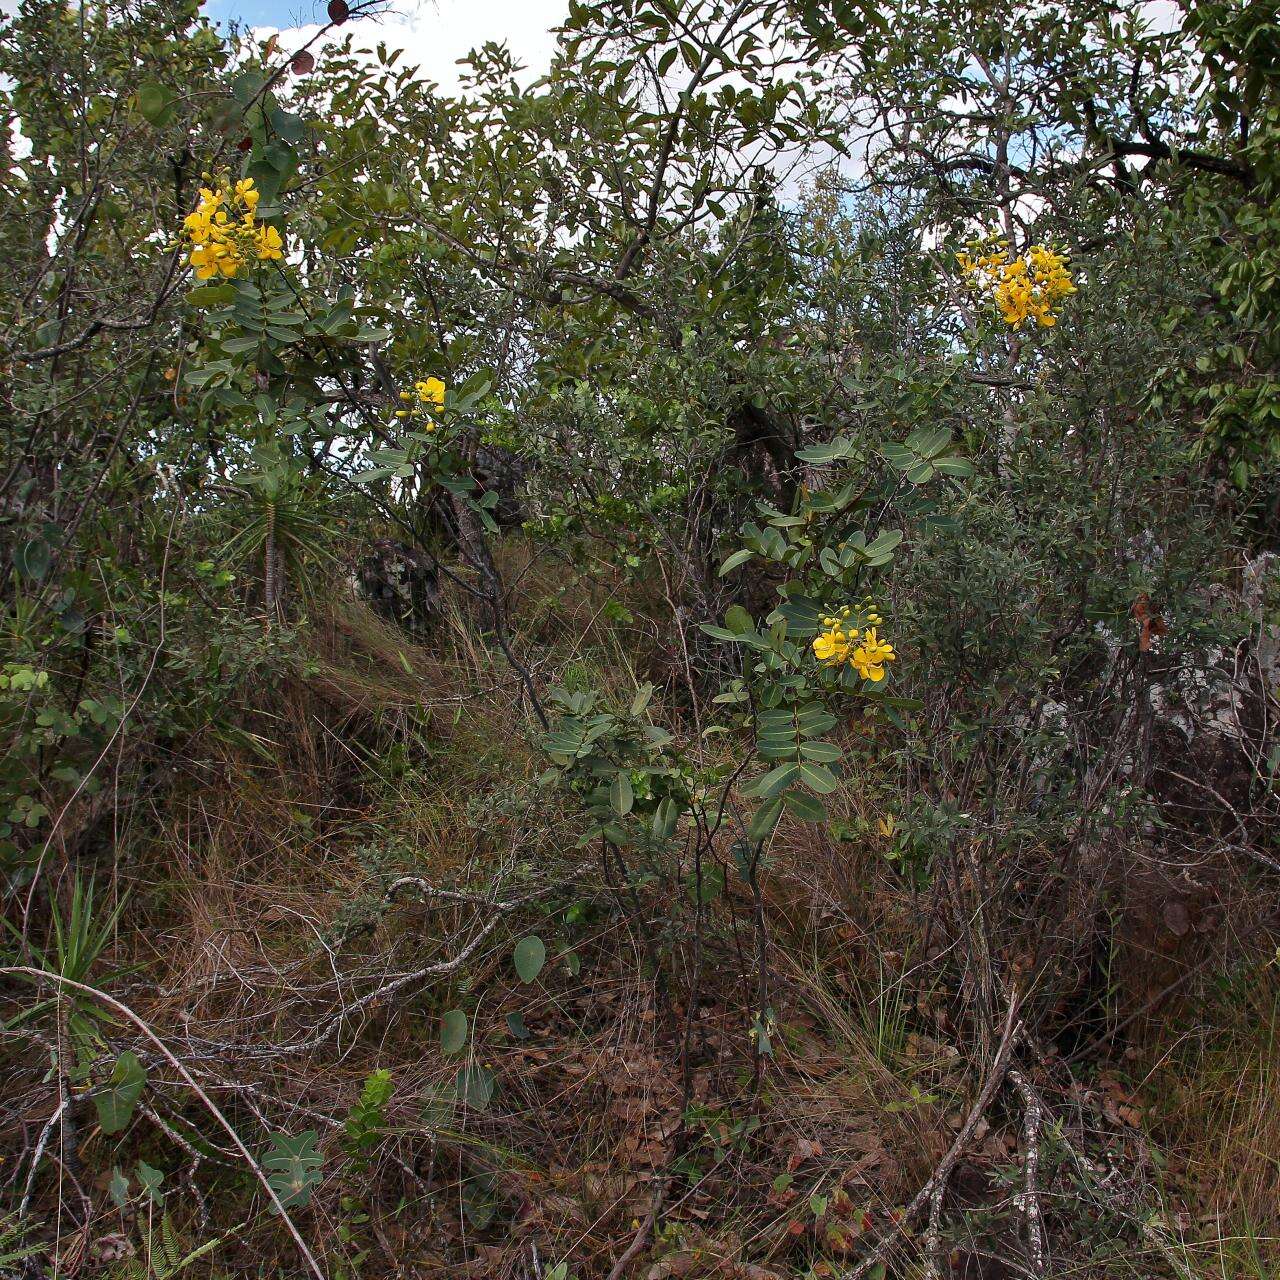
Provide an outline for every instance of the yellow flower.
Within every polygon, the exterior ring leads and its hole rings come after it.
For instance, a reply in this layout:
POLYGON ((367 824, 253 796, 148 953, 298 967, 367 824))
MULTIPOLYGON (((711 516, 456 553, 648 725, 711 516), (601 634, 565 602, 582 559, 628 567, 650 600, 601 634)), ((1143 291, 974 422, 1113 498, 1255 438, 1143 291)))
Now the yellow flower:
POLYGON ((281 237, 276 227, 265 225, 257 229, 256 236, 256 245, 257 255, 260 260, 279 260, 283 258, 281 237))
POLYGON ((434 411, 438 411, 444 404, 446 385, 441 379, 433 376, 415 383, 415 389, 421 402, 430 406, 434 411))
POLYGON ((191 247, 189 261, 199 280, 234 277, 251 257, 261 261, 280 260, 283 256, 283 242, 277 229, 256 223, 256 209, 261 196, 251 178, 242 179, 232 184, 224 177, 215 185, 200 187, 198 207, 183 219, 183 233, 191 247))
POLYGON ((217 276, 228 278, 235 277, 241 263, 239 251, 235 244, 218 241, 212 241, 195 245, 191 250, 190 263, 195 270, 198 279, 207 280, 217 276))
POLYGON ((870 627, 865 634, 862 644, 852 651, 849 661, 864 679, 877 683, 884 679, 885 673, 884 663, 896 661, 896 655, 891 645, 878 639, 876 627, 870 627))
POLYGON ((818 661, 825 665, 836 666, 841 665, 848 660, 851 646, 858 638, 858 631, 853 628, 846 628, 843 624, 843 619, 838 617, 827 617, 822 620, 824 628, 812 642, 813 651, 818 661))
POLYGON ((1054 327, 1057 318, 1054 309, 1064 298, 1077 291, 1067 266, 1066 256, 1042 245, 1032 245, 1023 256, 1010 258, 1006 250, 998 248, 977 257, 966 253, 957 255, 957 260, 971 287, 980 292, 988 294, 1002 320, 1013 329, 1032 321, 1040 327, 1054 327))

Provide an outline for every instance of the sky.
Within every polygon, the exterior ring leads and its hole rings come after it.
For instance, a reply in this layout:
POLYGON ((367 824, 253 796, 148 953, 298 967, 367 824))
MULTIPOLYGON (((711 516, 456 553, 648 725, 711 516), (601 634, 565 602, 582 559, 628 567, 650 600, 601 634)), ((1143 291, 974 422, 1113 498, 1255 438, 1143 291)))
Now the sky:
MULTIPOLYGON (((407 63, 420 66, 425 76, 448 90, 457 85, 457 60, 487 40, 507 43, 517 61, 525 65, 532 79, 547 69, 555 43, 550 31, 567 14, 568 0, 392 0, 385 13, 361 19, 341 31, 352 31, 358 47, 373 47, 380 40, 405 50, 407 63)), ((266 33, 270 30, 282 31, 281 50, 304 43, 324 20, 325 0, 209 0, 204 9, 208 17, 223 24, 233 19, 266 33)))

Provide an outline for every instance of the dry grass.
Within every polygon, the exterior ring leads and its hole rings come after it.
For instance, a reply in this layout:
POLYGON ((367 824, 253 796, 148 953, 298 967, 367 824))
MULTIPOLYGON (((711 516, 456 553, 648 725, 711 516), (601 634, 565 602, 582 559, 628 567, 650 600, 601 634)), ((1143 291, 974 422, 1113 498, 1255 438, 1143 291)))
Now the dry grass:
POLYGON ((1152 1055, 1142 1094, 1150 1100, 1153 1134, 1168 1157, 1168 1186, 1186 1207, 1188 1238, 1207 1275, 1272 1276, 1280 1266, 1280 1085, 1280 967, 1273 956, 1245 962, 1233 978, 1212 985, 1203 997, 1189 1002, 1152 1055))
MULTIPOLYGON (((617 898, 591 873, 512 916, 459 972, 366 1008, 315 1051, 272 1055, 271 1046, 305 1037, 345 1004, 390 976, 450 955, 486 915, 469 903, 384 902, 387 878, 409 872, 441 886, 550 883, 580 860, 570 814, 531 781, 541 769, 521 688, 454 600, 430 644, 414 644, 355 604, 327 606, 294 675, 267 689, 242 731, 224 728, 193 745, 168 796, 114 859, 117 892, 130 898, 111 983, 201 1075, 259 1151, 271 1132, 317 1129, 327 1177, 298 1223, 333 1275, 526 1277, 563 1258, 579 1280, 606 1276, 663 1181, 675 1180, 644 1265, 654 1280, 680 1275, 769 1280, 850 1259, 928 1177, 974 1093, 984 1064, 963 1059, 920 954, 924 905, 878 835, 874 737, 850 738, 856 778, 834 800, 844 840, 786 820, 774 840, 762 885, 769 949, 769 1001, 779 1029, 759 1073, 749 1030, 756 1015, 748 888, 730 871, 725 895, 708 910, 699 948, 679 854, 652 868, 635 901, 617 898), (362 1161, 348 1158, 342 1127, 370 1072, 389 1070, 395 1086, 378 1146, 362 1161), (497 1092, 489 1109, 461 1107, 448 1096, 461 1062, 492 1070, 497 1092), (550 961, 536 984, 520 984, 511 966, 511 944, 526 931, 546 939, 550 961), (450 1007, 466 1010, 473 1028, 464 1056, 443 1052, 438 1019, 450 1007)), ((1277 990, 1274 966, 1234 995, 1228 1034, 1186 1040, 1155 1066, 1170 1100, 1162 1131, 1206 1221, 1273 1225, 1276 1183, 1277 990)), ((605 617, 614 585, 573 577, 517 546, 505 550, 507 578, 520 584, 519 644, 538 676, 627 701, 637 684, 671 668, 671 639, 635 598, 627 625, 605 617)), ((157 1117, 114 1139, 86 1124, 80 1158, 98 1172, 146 1158, 170 1171, 171 1208, 192 1240, 230 1231, 205 1274, 297 1274, 290 1243, 272 1215, 254 1210, 242 1171, 215 1151, 193 1168, 171 1136, 204 1125, 188 1093, 153 1067, 157 1117)), ((967 1176, 983 1187, 1016 1155, 1017 1116, 993 1113, 991 1131, 970 1155, 967 1176)), ((111 1211, 99 1187, 97 1232, 137 1238, 140 1225, 111 1211)), ((676 723, 687 711, 677 672, 657 695, 658 714, 676 723)), ((48 1111, 47 1085, 25 1068, 33 1124, 48 1111)), ((709 766, 726 747, 714 737, 698 747, 709 766)), ((42 1177, 38 1195, 56 1195, 58 1180, 42 1177)))

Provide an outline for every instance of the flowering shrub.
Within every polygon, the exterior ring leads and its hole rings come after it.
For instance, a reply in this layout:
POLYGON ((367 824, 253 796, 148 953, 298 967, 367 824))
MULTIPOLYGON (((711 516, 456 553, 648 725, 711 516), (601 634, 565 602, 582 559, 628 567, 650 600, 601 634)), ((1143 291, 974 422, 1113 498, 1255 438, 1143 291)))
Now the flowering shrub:
POLYGON ((252 178, 245 178, 233 183, 223 176, 214 186, 201 187, 198 207, 183 220, 183 233, 190 246, 189 265, 193 268, 198 279, 234 278, 247 262, 282 260, 283 244, 279 231, 273 226, 257 221, 256 210, 261 196, 252 178))
POLYGON ((970 242, 969 249, 955 256, 971 288, 994 304, 1004 322, 1015 330, 1032 319, 1038 327, 1054 327, 1057 319, 1055 308, 1067 297, 1077 291, 1064 255, 1042 245, 1032 245, 1023 256, 1010 257, 1007 239, 970 242))
POLYGON ((884 442, 871 451, 845 436, 797 452, 797 460, 827 471, 827 486, 803 488, 795 512, 784 512, 765 502, 756 504, 764 525, 751 522, 742 528, 744 546, 730 555, 719 570, 722 576, 757 557, 786 569, 778 606, 758 625, 741 605, 728 609, 722 626, 705 625, 705 633, 744 649, 743 674, 716 698, 720 704, 743 707, 742 726, 755 732, 755 755, 769 768, 747 790, 762 801, 748 832, 754 841, 767 837, 785 807, 802 820, 820 822, 828 817, 822 797, 837 791, 841 746, 823 737, 838 727, 852 694, 891 710, 908 703, 883 693, 889 664, 898 659, 894 646, 879 636, 883 616, 868 595, 856 606, 846 603, 876 573, 889 567, 904 531, 874 527, 891 509, 904 518, 937 519, 937 499, 925 496, 926 487, 943 477, 956 481, 972 474, 971 464, 953 451, 950 431, 939 429, 912 432, 903 442, 884 442))

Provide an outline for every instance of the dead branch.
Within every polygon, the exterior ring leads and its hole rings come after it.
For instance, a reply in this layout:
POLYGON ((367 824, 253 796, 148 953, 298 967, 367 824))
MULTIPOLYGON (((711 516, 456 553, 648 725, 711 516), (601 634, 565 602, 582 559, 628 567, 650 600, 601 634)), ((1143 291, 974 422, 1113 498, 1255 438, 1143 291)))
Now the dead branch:
POLYGON ((1045 1274, 1046 1251, 1042 1212, 1038 1186, 1038 1173, 1040 1157, 1040 1136, 1044 1115, 1044 1109, 1041 1101, 1020 1069, 1011 1065, 1007 1076, 1022 1100, 1024 1108, 1024 1146, 1023 1161, 1024 1183, 1023 1190, 1016 1200, 1025 1217, 1032 1271, 1037 1278, 1045 1274))
MULTIPOLYGON (((906 1208, 894 1230, 884 1233, 872 1250, 850 1271, 845 1274, 842 1280, 862 1280, 880 1260, 895 1240, 898 1231, 915 1219, 926 1204, 931 1206, 930 1224, 925 1237, 925 1251, 931 1260, 937 1257, 941 1199, 953 1168, 966 1148, 978 1123, 984 1116, 1006 1075, 1011 1054, 1022 1033, 1022 1025, 1017 1015, 1021 1000, 1015 995, 1010 1001, 1001 1038, 989 1071, 975 1101, 951 1146, 931 1176, 906 1208), (931 1211, 936 1200, 939 1207, 938 1214, 931 1211)), ((936 1275, 936 1265, 931 1261, 930 1270, 936 1275)))

